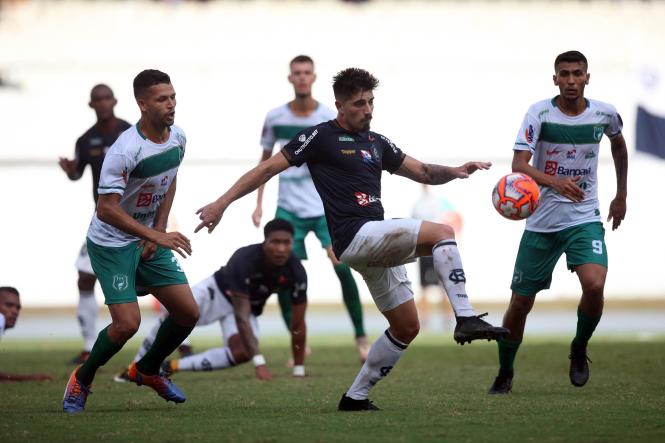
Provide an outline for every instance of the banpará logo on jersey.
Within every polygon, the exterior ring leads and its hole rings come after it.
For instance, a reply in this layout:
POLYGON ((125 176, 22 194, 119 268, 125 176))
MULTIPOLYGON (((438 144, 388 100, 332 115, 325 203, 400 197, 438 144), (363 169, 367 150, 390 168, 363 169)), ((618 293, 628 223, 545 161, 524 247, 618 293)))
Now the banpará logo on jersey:
POLYGON ((364 164, 373 164, 374 162, 374 160, 371 153, 369 151, 365 150, 360 150, 361 157, 364 164))
POLYGON ((571 176, 580 176, 591 175, 592 171, 591 167, 582 169, 580 168, 566 168, 560 165, 556 170, 556 175, 571 176))
POLYGON ((591 150, 586 153, 584 157, 586 159, 592 159, 596 157, 596 156, 595 152, 591 150))
POLYGON ((570 149, 572 150, 568 150, 566 154, 567 159, 573 159, 573 161, 576 157, 576 149, 570 149))
POLYGON ((352 137, 347 135, 343 135, 338 137, 338 141, 343 142, 352 142, 356 141, 352 137))
POLYGON ((302 143, 306 141, 306 137, 305 134, 301 134, 299 138, 298 137, 298 141, 302 143))
POLYGON ((600 141, 602 138, 604 131, 604 127, 602 126, 595 126, 594 129, 594 138, 596 141, 600 141))
MULTIPOLYGON (((303 143, 298 149, 294 151, 294 154, 297 155, 304 150, 307 146, 313 139, 318 133, 318 129, 313 131, 311 135, 305 139, 303 143)), ((301 141, 300 139, 305 136, 304 135, 303 133, 300 138, 299 136, 299 141, 301 141)))
POLYGON ((128 276, 124 274, 115 274, 113 277, 112 284, 113 288, 121 292, 127 289, 129 285, 128 278, 128 276))
POLYGON ((529 125, 525 130, 525 138, 528 144, 533 142, 534 130, 533 126, 531 125, 529 125))
POLYGON ((354 194, 357 200, 358 205, 363 206, 363 207, 368 206, 375 202, 380 202, 380 198, 376 196, 361 192, 357 192, 354 194))
POLYGON ((137 199, 136 207, 147 207, 154 203, 158 202, 165 198, 166 194, 164 193, 160 194, 150 193, 139 193, 137 199))
POLYGON ((552 161, 546 161, 544 169, 544 173, 550 175, 556 175, 556 171, 558 166, 558 162, 552 161))

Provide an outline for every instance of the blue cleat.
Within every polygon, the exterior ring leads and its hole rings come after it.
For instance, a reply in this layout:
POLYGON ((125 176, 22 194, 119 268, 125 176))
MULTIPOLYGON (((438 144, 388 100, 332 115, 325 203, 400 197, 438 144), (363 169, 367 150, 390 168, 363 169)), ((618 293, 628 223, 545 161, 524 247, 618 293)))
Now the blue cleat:
POLYGON ((128 369, 129 380, 137 384, 138 386, 145 385, 156 391, 158 395, 167 401, 172 401, 176 403, 181 403, 185 402, 186 398, 184 394, 168 377, 161 375, 147 375, 140 373, 136 367, 136 363, 132 363, 128 369))
POLYGON ((80 365, 75 368, 71 374, 67 384, 63 399, 63 411, 67 413, 79 413, 84 411, 86 401, 88 396, 91 392, 90 390, 91 386, 86 386, 76 378, 76 374, 80 366, 80 365))

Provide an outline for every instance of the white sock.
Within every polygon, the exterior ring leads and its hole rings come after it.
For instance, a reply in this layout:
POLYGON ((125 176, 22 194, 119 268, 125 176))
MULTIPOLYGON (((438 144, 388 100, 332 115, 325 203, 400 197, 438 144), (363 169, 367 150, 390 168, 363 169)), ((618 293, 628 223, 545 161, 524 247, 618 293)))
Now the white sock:
POLYGON ((453 239, 447 239, 439 242, 435 245, 432 251, 434 266, 445 288, 452 307, 456 316, 466 317, 475 315, 475 312, 468 298, 465 287, 466 279, 456 241, 453 239))
POLYGON ((153 342, 161 325, 166 317, 164 316, 160 316, 157 322, 150 331, 149 333, 142 342, 133 360, 133 362, 137 362, 145 355, 152 345, 153 342))
POLYGON ((225 347, 223 348, 216 348, 210 349, 205 352, 178 359, 178 371, 209 371, 215 369, 223 369, 237 365, 229 348, 225 347))
POLYGON ((83 351, 90 352, 97 338, 96 321, 98 313, 98 306, 93 289, 93 291, 79 291, 79 300, 77 308, 77 318, 81 328, 81 332, 84 342, 83 351))
POLYGON ((354 382, 345 395, 356 400, 368 399, 369 391, 376 383, 389 374, 407 347, 407 345, 394 338, 387 329, 384 334, 377 339, 371 347, 366 361, 363 365, 354 382))

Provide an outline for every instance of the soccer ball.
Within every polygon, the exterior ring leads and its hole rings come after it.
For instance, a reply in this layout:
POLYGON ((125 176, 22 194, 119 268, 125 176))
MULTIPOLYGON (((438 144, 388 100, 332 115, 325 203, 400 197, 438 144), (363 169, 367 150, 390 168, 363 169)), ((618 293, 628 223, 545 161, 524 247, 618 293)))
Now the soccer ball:
POLYGON ((498 213, 504 217, 513 220, 520 220, 528 217, 535 212, 539 205, 539 187, 535 180, 526 174, 518 173, 511 173, 501 178, 494 188, 492 194, 492 198, 493 204, 498 213))

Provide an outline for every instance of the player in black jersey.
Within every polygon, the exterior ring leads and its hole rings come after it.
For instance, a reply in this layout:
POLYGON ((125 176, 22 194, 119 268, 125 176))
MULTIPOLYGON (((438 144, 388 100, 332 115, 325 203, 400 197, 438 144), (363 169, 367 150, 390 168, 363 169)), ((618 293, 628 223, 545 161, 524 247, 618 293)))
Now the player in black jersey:
MULTIPOLYGON (((119 135, 131 126, 128 122, 118 118, 114 115, 114 107, 118 103, 110 87, 104 84, 98 84, 91 89, 89 106, 95 111, 97 122, 76 141, 74 159, 60 158, 59 165, 70 180, 75 181, 81 178, 87 165, 89 165, 92 173, 92 188, 94 202, 97 203, 97 189, 103 161, 107 150, 115 142, 119 135)), ((85 361, 97 337, 98 332, 95 326, 98 308, 94 292, 96 278, 89 259, 85 242, 84 242, 76 262, 78 277, 79 300, 77 310, 77 316, 84 342, 83 350, 69 362, 73 364, 80 364, 85 361)))
MULTIPOLYGON (((300 260, 292 252, 293 248, 294 228, 288 221, 277 218, 267 223, 264 228, 264 242, 240 248, 231 256, 226 265, 191 288, 200 311, 200 316, 197 327, 219 322, 224 336, 224 347, 215 348, 183 358, 165 361, 162 367, 165 372, 170 373, 182 371, 206 371, 228 368, 252 360, 255 367, 256 377, 261 380, 270 380, 272 376, 258 347, 258 332, 257 317, 261 315, 267 299, 274 293, 281 291, 289 294, 292 311, 290 328, 294 363, 293 376, 305 376, 304 364, 306 339, 305 313, 307 304, 307 274, 300 260)), ((150 347, 161 324, 161 319, 143 343, 133 361, 138 361, 150 347)), ((117 381, 125 381, 129 377, 126 372, 113 378, 117 381)))
POLYGON ((467 178, 478 169, 488 169, 492 164, 484 162, 468 162, 459 167, 425 164, 405 154, 387 137, 369 130, 374 104, 374 91, 379 81, 363 69, 350 68, 338 73, 334 78, 333 86, 338 114, 336 119, 304 130, 277 154, 245 174, 220 199, 198 210, 201 221, 195 231, 206 227, 210 233, 219 222, 225 210, 232 202, 253 190, 289 166, 307 164, 318 192, 322 199, 335 253, 339 259, 363 275, 377 306, 391 325, 371 348, 368 358, 350 389, 344 394, 338 406, 338 410, 378 410, 368 399, 369 390, 390 372, 409 344, 419 332, 419 322, 411 287, 403 264, 420 256, 432 256, 437 273, 444 285, 457 319, 454 337, 461 344, 477 339, 499 339, 509 334, 507 329, 492 326, 475 313, 469 301, 465 287, 466 278, 452 228, 448 225, 412 219, 385 219, 381 200, 381 176, 383 169, 419 182, 434 185, 443 184, 457 178, 467 178))

